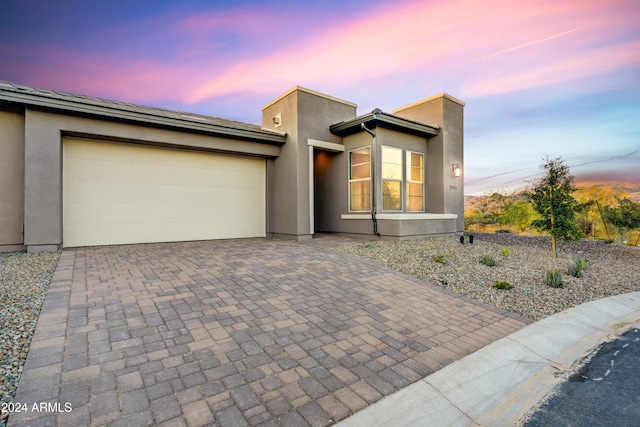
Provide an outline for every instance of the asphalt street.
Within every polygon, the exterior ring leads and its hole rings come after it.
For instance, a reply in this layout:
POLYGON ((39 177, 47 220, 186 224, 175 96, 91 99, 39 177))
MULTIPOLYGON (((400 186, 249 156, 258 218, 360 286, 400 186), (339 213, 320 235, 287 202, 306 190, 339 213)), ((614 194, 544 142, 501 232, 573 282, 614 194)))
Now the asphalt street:
POLYGON ((606 426, 619 427, 640 425, 640 328, 633 328, 615 340, 604 344, 597 349, 589 362, 552 393, 552 397, 539 407, 523 426, 527 427, 558 426, 606 426))

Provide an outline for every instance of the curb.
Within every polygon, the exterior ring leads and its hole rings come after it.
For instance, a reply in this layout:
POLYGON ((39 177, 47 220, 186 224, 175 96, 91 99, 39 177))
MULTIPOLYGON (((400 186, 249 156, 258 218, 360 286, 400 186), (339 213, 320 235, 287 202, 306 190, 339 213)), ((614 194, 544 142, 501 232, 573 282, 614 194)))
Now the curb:
POLYGON ((475 426, 480 425, 503 426, 513 426, 557 385, 563 382, 573 372, 573 368, 602 343, 610 340, 632 327, 640 325, 640 292, 633 292, 586 303, 559 313, 527 326, 459 360, 336 424, 341 427, 400 426, 475 426))

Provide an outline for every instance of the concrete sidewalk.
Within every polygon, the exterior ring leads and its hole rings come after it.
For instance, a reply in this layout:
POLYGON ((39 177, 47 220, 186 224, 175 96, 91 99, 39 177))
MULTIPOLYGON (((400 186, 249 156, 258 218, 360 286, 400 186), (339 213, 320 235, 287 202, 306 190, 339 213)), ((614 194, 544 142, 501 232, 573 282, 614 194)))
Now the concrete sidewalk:
POLYGON ((634 292, 587 303, 536 322, 461 359, 415 383, 381 400, 337 425, 341 427, 402 426, 513 426, 556 385, 564 381, 571 372, 571 367, 579 362, 601 344, 616 335, 640 324, 640 292, 634 292))

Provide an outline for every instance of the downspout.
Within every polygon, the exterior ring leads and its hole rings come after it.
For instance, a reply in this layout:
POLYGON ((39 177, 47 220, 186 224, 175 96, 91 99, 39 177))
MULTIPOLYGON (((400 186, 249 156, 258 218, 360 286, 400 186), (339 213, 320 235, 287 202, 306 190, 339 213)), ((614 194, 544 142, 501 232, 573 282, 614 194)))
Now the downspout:
MULTIPOLYGON (((372 145, 371 160, 371 166, 372 198, 372 209, 371 213, 373 225, 373 231, 376 236, 380 236, 380 233, 378 232, 376 214, 376 186, 375 175, 376 165, 375 161, 376 145, 377 139, 376 134, 366 127, 365 123, 361 123, 362 129, 371 135, 373 139, 372 145)), ((374 120, 376 117, 374 113, 374 120)))

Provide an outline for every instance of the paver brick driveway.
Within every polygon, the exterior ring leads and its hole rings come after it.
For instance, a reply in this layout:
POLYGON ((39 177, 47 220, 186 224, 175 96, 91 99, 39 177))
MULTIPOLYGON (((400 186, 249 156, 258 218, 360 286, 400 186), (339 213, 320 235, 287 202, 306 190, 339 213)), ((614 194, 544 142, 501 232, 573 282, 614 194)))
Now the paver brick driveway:
POLYGON ((241 426, 246 425, 330 425, 442 367, 518 329, 529 321, 364 260, 330 251, 328 247, 348 240, 337 237, 325 237, 304 243, 258 239, 155 244, 69 249, 64 251, 45 301, 15 402, 60 402, 61 412, 13 413, 8 425, 189 425, 241 426), (73 410, 64 413, 66 402, 73 410))

